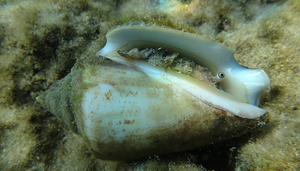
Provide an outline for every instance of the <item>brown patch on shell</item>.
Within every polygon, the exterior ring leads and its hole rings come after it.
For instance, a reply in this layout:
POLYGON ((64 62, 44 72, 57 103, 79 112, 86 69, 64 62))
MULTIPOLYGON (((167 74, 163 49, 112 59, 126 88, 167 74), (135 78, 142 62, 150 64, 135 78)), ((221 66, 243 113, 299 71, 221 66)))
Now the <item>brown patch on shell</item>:
POLYGON ((125 119, 124 122, 124 124, 134 124, 135 120, 133 119, 132 121, 128 120, 125 119))

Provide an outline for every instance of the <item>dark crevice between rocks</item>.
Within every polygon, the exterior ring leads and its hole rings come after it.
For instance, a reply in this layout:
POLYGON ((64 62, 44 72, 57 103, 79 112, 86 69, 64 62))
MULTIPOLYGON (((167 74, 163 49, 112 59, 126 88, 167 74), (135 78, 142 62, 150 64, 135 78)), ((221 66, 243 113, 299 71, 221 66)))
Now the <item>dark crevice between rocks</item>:
POLYGON ((26 167, 29 168, 36 167, 40 165, 50 165, 55 161, 52 161, 55 154, 55 151, 57 147, 65 136, 64 134, 63 125, 57 118, 50 113, 43 110, 38 110, 35 111, 40 114, 36 115, 33 115, 29 122, 28 126, 37 137, 38 141, 38 143, 31 151, 29 155, 30 160, 29 161, 26 167))
POLYGON ((270 86, 268 90, 269 91, 264 91, 261 96, 260 103, 261 106, 264 106, 271 102, 278 100, 278 97, 279 99, 282 94, 283 96, 282 92, 283 93, 282 91, 283 87, 281 86, 274 85, 276 86, 270 86))
POLYGON ((231 23, 229 19, 223 15, 221 15, 223 14, 219 15, 219 23, 217 23, 217 34, 223 31, 228 31, 230 28, 230 23, 231 23))
POLYGON ((32 39, 35 51, 25 57, 23 60, 24 65, 20 66, 16 66, 12 68, 13 74, 13 80, 16 86, 14 87, 13 94, 13 103, 20 105, 33 100, 31 94, 39 91, 44 90, 50 86, 46 84, 47 80, 55 78, 58 80, 62 78, 68 74, 76 61, 76 60, 73 54, 76 53, 76 47, 72 47, 65 50, 63 55, 58 56, 58 51, 60 46, 62 46, 61 37, 66 41, 72 41, 75 35, 75 32, 73 28, 63 29, 68 31, 63 31, 59 28, 55 28, 44 35, 40 41, 38 37, 32 39), (47 71, 51 70, 54 66, 55 73, 51 73, 52 75, 47 74, 47 71), (27 72, 32 72, 32 76, 23 76, 27 72), (23 78, 23 82, 21 81, 23 78))

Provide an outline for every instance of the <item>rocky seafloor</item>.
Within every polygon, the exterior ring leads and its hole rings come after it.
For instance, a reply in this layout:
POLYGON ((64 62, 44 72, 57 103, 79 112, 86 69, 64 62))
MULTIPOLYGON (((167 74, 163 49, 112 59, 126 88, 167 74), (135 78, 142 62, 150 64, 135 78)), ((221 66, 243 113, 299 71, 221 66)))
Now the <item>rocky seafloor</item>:
POLYGON ((137 0, 104 0, 100 1, 92 0, 0 0, 0 157, 0 170, 180 170, 297 170, 300 166, 300 28, 300 0, 295 0, 153 0, 149 1, 137 0), (93 157, 80 137, 70 132, 66 125, 40 106, 35 99, 40 93, 48 89, 51 84, 67 75, 75 62, 93 55, 105 45, 105 33, 119 25, 143 24, 160 26, 200 34, 223 44, 235 50, 235 59, 243 66, 263 69, 269 74, 271 81, 270 87, 263 93, 260 106, 269 112, 269 122, 262 129, 254 131, 239 138, 188 151, 161 156, 152 156, 140 160, 128 162, 114 161, 104 161, 93 157))

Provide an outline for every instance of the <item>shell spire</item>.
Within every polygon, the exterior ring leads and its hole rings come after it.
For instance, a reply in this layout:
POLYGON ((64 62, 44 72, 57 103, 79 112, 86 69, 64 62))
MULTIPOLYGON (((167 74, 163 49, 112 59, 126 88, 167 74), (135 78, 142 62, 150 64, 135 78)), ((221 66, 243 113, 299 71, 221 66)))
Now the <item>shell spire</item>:
POLYGON ((78 133, 77 130, 77 124, 76 126, 73 110, 74 112, 73 106, 70 100, 72 91, 70 89, 70 82, 72 82, 72 78, 71 74, 70 74, 63 79, 54 83, 48 90, 40 94, 36 99, 43 107, 49 111, 54 114, 60 119, 65 122, 68 126, 74 133, 78 133))

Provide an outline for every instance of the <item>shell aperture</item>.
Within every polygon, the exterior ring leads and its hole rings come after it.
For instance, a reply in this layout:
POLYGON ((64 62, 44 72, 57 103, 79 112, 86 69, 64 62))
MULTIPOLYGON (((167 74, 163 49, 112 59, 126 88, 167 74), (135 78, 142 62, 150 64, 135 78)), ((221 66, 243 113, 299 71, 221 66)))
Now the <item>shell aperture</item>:
POLYGON ((135 48, 149 48, 162 47, 171 51, 173 51, 190 58, 202 66, 206 67, 216 76, 218 72, 222 72, 227 75, 222 81, 222 86, 226 92, 245 99, 254 105, 259 105, 260 93, 269 86, 270 82, 268 75, 262 69, 250 69, 240 66, 233 57, 234 51, 227 48, 222 45, 200 37, 194 34, 187 33, 170 29, 153 27, 139 26, 122 26, 111 31, 106 35, 107 39, 107 42, 104 48, 97 52, 97 56, 102 56, 113 59, 112 58, 117 50, 129 50, 135 48))
POLYGON ((221 45, 194 35, 181 32, 169 29, 140 26, 125 26, 113 30, 107 34, 107 42, 104 48, 97 52, 97 56, 102 56, 125 65, 139 68, 143 70, 145 68, 152 68, 151 66, 138 60, 130 60, 120 56, 117 52, 121 50, 129 50, 137 47, 141 48, 158 47, 164 47, 171 51, 174 50, 193 59, 196 62, 210 69, 213 74, 217 75, 217 80, 222 80, 221 84, 223 88, 228 94, 222 92, 216 89, 211 89, 212 94, 216 94, 220 99, 215 98, 211 95, 200 95, 205 102, 213 106, 232 113, 238 116, 252 119, 263 115, 268 112, 251 105, 251 110, 248 109, 247 100, 253 105, 258 105, 260 94, 269 84, 269 78, 263 70, 255 69, 248 69, 241 66, 236 62, 233 56, 233 51, 221 45), (243 108, 246 110, 237 110, 237 108, 243 108), (221 97, 226 97, 222 101, 221 97), (219 75, 220 73, 223 78, 222 79, 219 75), (234 103, 228 103, 234 101, 234 103))

